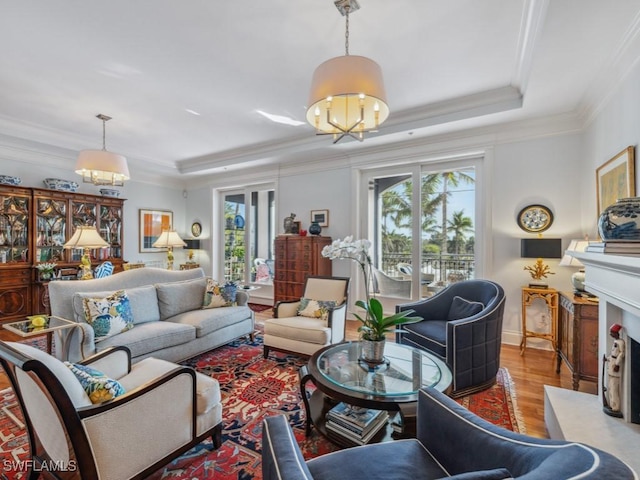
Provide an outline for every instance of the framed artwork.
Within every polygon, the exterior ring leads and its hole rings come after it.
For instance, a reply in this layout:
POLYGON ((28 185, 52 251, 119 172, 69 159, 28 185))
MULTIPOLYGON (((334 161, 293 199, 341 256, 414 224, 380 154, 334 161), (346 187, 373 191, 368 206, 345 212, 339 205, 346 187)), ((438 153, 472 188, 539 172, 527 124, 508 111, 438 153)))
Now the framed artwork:
POLYGON ((329 227, 329 210, 311 210, 311 222, 316 222, 322 227, 329 227))
POLYGON ((198 222, 194 222, 191 227, 191 232, 194 237, 198 237, 201 235, 202 231, 202 225, 198 222))
POLYGON ((293 224, 291 229, 291 233, 294 234, 299 234, 301 229, 301 221, 293 221, 293 224))
POLYGON ((163 230, 167 230, 171 229, 173 217, 172 211, 161 210, 139 209, 139 251, 142 253, 159 252, 164 250, 152 246, 155 241, 159 238, 163 230))
POLYGON ((596 169, 597 207, 599 216, 605 208, 615 203, 618 199, 631 197, 635 196, 635 191, 634 146, 629 146, 602 165, 596 169))

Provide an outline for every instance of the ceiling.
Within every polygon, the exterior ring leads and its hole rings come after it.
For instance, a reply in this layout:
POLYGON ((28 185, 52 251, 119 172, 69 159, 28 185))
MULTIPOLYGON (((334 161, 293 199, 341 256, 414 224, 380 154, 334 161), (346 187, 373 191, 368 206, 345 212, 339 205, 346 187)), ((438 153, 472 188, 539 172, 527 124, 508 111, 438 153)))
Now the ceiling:
POLYGON ((327 59, 344 54, 345 22, 331 0, 232 0, 112 0, 94 3, 83 0, 0 0, 0 39, 4 45, 0 75, 0 139, 36 142, 71 154, 82 149, 102 147, 102 123, 94 116, 99 113, 114 117, 107 125, 107 149, 127 156, 134 179, 136 172, 157 171, 180 178, 331 155, 477 127, 562 115, 584 121, 611 86, 611 72, 638 36, 639 0, 359 0, 360 9, 350 16, 350 54, 370 57, 382 67, 391 114, 379 131, 361 142, 346 140, 333 145, 330 137, 317 136, 309 124, 293 126, 271 121, 259 111, 305 122, 305 107, 313 69, 327 59))

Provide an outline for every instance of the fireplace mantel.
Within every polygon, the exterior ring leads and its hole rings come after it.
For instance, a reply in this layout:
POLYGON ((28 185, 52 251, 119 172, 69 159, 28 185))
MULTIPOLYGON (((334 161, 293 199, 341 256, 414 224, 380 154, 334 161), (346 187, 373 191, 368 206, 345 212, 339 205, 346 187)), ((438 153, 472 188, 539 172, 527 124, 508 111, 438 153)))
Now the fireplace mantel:
MULTIPOLYGON (((610 417, 603 412, 601 394, 595 395, 553 387, 545 386, 545 422, 551 438, 579 441, 600 448, 617 456, 640 472, 640 458, 637 452, 637 446, 640 442, 640 425, 629 422, 630 398, 627 394, 630 382, 630 369, 624 364, 621 393, 623 418, 610 417)), ((585 266, 585 286, 587 291, 598 296, 599 302, 598 350, 600 359, 609 352, 612 339, 609 335, 609 329, 614 322, 623 325, 622 338, 630 337, 640 341, 640 256, 626 256, 587 252, 577 252, 571 251, 571 255, 580 260, 585 266)), ((601 392, 603 378, 600 370, 598 392, 601 392)))

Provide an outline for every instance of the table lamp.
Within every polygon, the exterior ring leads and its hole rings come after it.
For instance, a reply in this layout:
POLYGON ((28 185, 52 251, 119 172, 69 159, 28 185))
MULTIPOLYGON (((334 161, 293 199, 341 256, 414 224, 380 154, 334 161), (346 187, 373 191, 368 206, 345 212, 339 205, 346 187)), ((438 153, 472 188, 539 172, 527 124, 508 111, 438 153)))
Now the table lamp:
POLYGON ((93 278, 93 273, 91 267, 91 263, 90 250, 96 248, 104 248, 110 246, 100 235, 95 226, 82 225, 77 227, 73 235, 63 246, 66 249, 70 249, 83 248, 83 254, 81 264, 82 274, 81 279, 85 280, 93 278))
POLYGON ((175 247, 183 247, 187 245, 180 237, 175 230, 166 230, 161 233, 160 237, 151 245, 155 248, 167 248, 167 270, 173 270, 173 260, 174 262, 173 249, 175 247))
POLYGON ((196 250, 200 249, 200 240, 198 239, 185 239, 185 245, 189 250, 188 255, 188 259, 187 263, 196 263, 194 260, 194 250, 196 250))
POLYGON ((561 239, 534 238, 530 239, 521 239, 521 258, 535 258, 537 259, 534 265, 524 267, 524 269, 529 271, 533 279, 529 284, 530 287, 547 288, 548 286, 547 282, 543 280, 547 275, 554 274, 550 269, 548 265, 544 263, 544 258, 561 258, 561 239))
POLYGON ((571 277, 571 281, 575 291, 581 293, 585 291, 585 272, 584 265, 576 258, 571 255, 572 252, 584 252, 589 244, 588 240, 571 240, 567 249, 558 266, 571 267, 578 267, 579 271, 575 272, 571 277))

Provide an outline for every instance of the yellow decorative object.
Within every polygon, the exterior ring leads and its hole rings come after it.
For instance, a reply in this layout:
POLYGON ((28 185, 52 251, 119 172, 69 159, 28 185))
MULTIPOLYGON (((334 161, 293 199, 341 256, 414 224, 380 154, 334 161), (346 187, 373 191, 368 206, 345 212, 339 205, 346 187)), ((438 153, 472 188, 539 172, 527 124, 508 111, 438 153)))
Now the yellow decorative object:
POLYGON ((47 321, 47 317, 40 315, 42 316, 37 316, 31 317, 31 324, 35 327, 44 327, 47 321))
POLYGON ((529 271, 531 277, 535 280, 540 280, 547 277, 547 275, 555 274, 555 272, 552 272, 547 264, 544 263, 542 258, 538 258, 533 266, 525 266, 523 270, 529 271))

